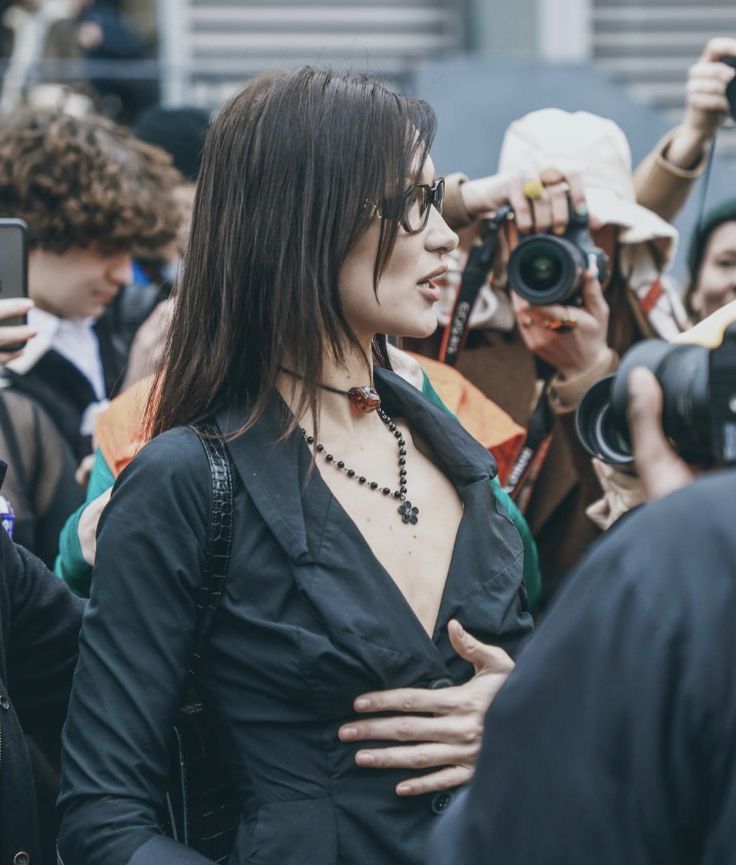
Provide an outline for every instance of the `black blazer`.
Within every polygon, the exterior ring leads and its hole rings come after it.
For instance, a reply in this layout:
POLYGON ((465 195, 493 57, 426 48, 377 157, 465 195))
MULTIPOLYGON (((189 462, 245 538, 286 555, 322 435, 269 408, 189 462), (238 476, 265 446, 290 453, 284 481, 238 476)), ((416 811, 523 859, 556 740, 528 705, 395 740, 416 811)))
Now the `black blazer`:
MULTIPOLYGON (((404 772, 358 768, 353 759, 358 746, 337 741, 338 726, 354 716, 351 702, 361 692, 402 686, 439 687, 466 681, 474 671, 452 650, 445 626, 454 615, 478 638, 514 653, 532 625, 521 588, 523 547, 515 527, 496 506, 489 479, 496 469, 492 457, 451 418, 393 373, 378 370, 375 379, 388 413, 403 417, 428 442, 462 498, 464 510, 435 632, 431 639, 316 470, 307 478, 311 454, 299 433, 278 444, 284 408, 277 398, 257 426, 228 444, 235 470, 234 542, 226 588, 201 672, 204 689, 219 719, 244 812, 231 865, 420 865, 428 830, 449 803, 450 792, 403 800, 393 791, 404 772)), ((199 856, 160 836, 156 821, 171 725, 180 700, 195 631, 195 589, 201 577, 209 508, 210 471, 201 445, 189 429, 175 429, 157 438, 140 453, 120 479, 100 528, 91 597, 81 640, 81 654, 64 741, 61 854, 67 865, 130 865, 204 862, 199 856)), ((218 419, 223 430, 237 429, 244 415, 235 412, 218 419)))
POLYGON ((76 657, 77 637, 84 603, 70 593, 65 584, 48 571, 42 563, 21 547, 16 547, 0 528, 0 863, 23 862, 17 854, 27 853, 30 863, 52 863, 54 830, 45 825, 48 846, 45 850, 41 842, 32 767, 24 733, 29 735, 48 761, 58 760, 59 741, 76 657))

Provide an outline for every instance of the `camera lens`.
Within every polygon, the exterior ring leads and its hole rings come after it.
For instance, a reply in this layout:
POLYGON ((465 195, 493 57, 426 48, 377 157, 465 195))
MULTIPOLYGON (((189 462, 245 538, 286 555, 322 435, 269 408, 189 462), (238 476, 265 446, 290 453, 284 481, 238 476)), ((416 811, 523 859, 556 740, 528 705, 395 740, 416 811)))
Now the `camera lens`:
POLYGON ((633 457, 630 446, 626 438, 618 428, 611 407, 611 391, 616 375, 609 375, 598 381, 587 391, 580 404, 575 417, 577 435, 586 450, 591 456, 596 457, 611 465, 624 466, 633 462, 633 457))
POLYGON ((699 464, 709 461, 710 449, 708 349, 698 345, 682 345, 665 357, 656 373, 664 394, 663 428, 674 444, 677 451, 686 461, 699 464))
MULTIPOLYGON (((606 445, 604 449, 612 457, 619 459, 623 456, 627 463, 633 456, 630 445, 623 435, 620 433, 616 426, 610 409, 610 405, 605 405, 601 411, 595 421, 595 432, 598 439, 606 445)), ((606 454, 604 451, 604 458, 606 454)))
POLYGON ((704 464, 712 458, 710 445, 708 349, 697 345, 671 345, 661 340, 647 340, 633 347, 623 358, 618 373, 600 380, 585 394, 576 414, 576 426, 579 439, 588 452, 610 464, 623 465, 632 461, 627 415, 628 405, 628 377, 633 367, 645 367, 654 373, 663 391, 663 430, 679 454, 688 462, 704 464))
POLYGON ((662 425, 665 435, 669 438, 678 454, 691 463, 708 462, 710 452, 709 439, 710 428, 708 410, 708 349, 698 345, 673 345, 657 340, 647 340, 633 347, 623 359, 612 389, 612 410, 616 427, 628 437, 626 415, 628 404, 628 392, 627 381, 630 371, 637 366, 643 366, 651 370, 657 378, 663 393, 662 425))
POLYGON ((514 291, 533 305, 543 305, 567 302, 578 293, 582 287, 585 263, 582 253, 577 246, 566 239, 545 235, 531 235, 520 242, 510 255, 508 264, 509 282, 514 291))
POLYGON ((559 281, 562 274, 562 267, 558 259, 546 252, 536 254, 532 252, 521 259, 520 272, 525 284, 532 285, 538 290, 547 291, 559 281))

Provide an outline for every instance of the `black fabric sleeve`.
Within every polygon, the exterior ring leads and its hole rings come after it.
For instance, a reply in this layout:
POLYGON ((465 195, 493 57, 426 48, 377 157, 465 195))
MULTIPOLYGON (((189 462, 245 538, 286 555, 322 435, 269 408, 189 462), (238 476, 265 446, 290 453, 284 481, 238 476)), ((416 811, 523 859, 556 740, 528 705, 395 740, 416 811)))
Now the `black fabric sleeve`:
MULTIPOLYGON (((34 556, 11 541, 4 530, 0 530, 0 605, 2 612, 0 659, 0 677, 6 677, 8 692, 26 737, 27 755, 19 737, 6 738, 2 746, 5 756, 2 772, 14 780, 6 786, 3 817, 13 819, 13 808, 27 811, 21 818, 21 823, 33 820, 33 787, 35 794, 41 861, 52 863, 58 828, 54 803, 59 791, 59 769, 61 730, 65 718, 77 652, 77 642, 84 604, 34 556), (33 777, 28 775, 29 764, 33 777)), ((0 837, 0 846, 12 859, 12 852, 1 843, 10 839, 0 837)))
POLYGON ((474 783, 437 829, 428 859, 432 865, 526 865, 538 861, 550 865, 649 865, 654 862, 682 863, 732 861, 736 852, 732 829, 736 808, 736 746, 733 735, 736 705, 733 623, 736 612, 736 544, 730 507, 736 488, 736 472, 727 486, 699 485, 642 509, 604 537, 563 590, 490 708, 474 783), (720 857, 700 858, 705 839, 717 846, 720 857))
POLYGON ((11 608, 8 648, 8 685, 15 707, 25 731, 37 735, 50 729, 57 738, 65 715, 77 651, 77 641, 84 603, 70 593, 65 584, 49 571, 40 560, 11 541, 4 530, 0 530, 0 552, 11 608))
POLYGON ((118 481, 100 526, 91 595, 80 638, 80 654, 63 741, 60 856, 67 865, 122 865, 149 861, 151 854, 157 863, 204 863, 209 861, 160 836, 156 813, 162 803, 173 721, 180 705, 195 636, 196 618, 195 593, 201 579, 211 499, 210 471, 202 446, 192 431, 177 428, 157 438, 137 456, 118 481))

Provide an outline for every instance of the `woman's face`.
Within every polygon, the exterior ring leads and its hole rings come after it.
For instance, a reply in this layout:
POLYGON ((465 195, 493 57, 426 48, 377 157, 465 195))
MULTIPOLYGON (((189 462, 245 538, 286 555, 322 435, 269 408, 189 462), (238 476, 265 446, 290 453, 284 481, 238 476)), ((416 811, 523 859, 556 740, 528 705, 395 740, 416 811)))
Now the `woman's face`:
POLYGON ((721 225, 712 232, 708 240, 694 290, 691 296, 691 307, 703 319, 726 304, 736 299, 736 221, 730 221, 721 225))
MULTIPOLYGON (((395 246, 374 292, 373 277, 380 232, 380 217, 376 216, 370 227, 357 242, 343 263, 339 277, 340 297, 347 320, 354 333, 363 343, 377 333, 394 336, 427 337, 438 327, 435 306, 439 298, 439 290, 431 281, 446 270, 445 255, 457 247, 458 237, 449 227, 435 207, 431 207, 426 227, 418 234, 409 234, 400 226, 395 246)), ((430 185, 435 179, 433 161, 427 158, 419 182, 430 185)))

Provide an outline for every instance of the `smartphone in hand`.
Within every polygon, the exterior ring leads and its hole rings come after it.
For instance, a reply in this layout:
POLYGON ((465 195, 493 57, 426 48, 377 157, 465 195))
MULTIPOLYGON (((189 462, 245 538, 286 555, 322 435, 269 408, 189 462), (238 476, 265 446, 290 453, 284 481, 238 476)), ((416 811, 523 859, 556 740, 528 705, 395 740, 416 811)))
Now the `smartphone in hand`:
MULTIPOLYGON (((28 296, 28 252, 27 225, 22 219, 2 218, 0 222, 0 301, 25 300, 28 296)), ((0 327, 24 326, 27 322, 27 316, 24 312, 10 317, 3 317, 0 321, 0 327)), ((17 352, 25 346, 24 342, 2 345, 2 352, 17 352)), ((3 303, 0 308, 10 305, 3 303)))

